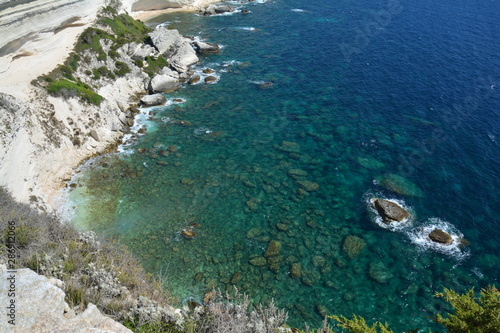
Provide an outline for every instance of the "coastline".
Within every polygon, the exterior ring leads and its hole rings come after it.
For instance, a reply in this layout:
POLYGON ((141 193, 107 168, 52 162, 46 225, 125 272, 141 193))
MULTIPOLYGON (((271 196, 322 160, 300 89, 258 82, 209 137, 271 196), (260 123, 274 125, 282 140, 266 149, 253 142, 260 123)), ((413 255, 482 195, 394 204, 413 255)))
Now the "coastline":
MULTIPOLYGON (((0 151, 0 186, 5 186, 17 201, 34 203, 40 210, 57 211, 56 197, 75 169, 87 159, 106 151, 117 144, 124 134, 117 129, 118 120, 135 101, 135 95, 145 93, 142 78, 135 77, 120 78, 100 89, 99 94, 103 96, 104 100, 100 107, 90 107, 73 98, 66 100, 49 96, 44 100, 39 90, 30 84, 32 80, 51 71, 67 59, 79 35, 94 23, 97 15, 97 9, 92 13, 83 17, 57 32, 49 31, 38 33, 35 39, 29 40, 15 51, 0 57, 0 81, 10 83, 0 86, 0 109, 13 109, 0 115, 0 122, 8 125, 6 129, 0 129, 0 145, 6 148, 0 151), (94 129, 99 135, 98 141, 90 135, 84 136, 84 142, 78 147, 72 144, 70 137, 78 122, 77 118, 82 118, 92 109, 100 114, 103 109, 105 115, 96 121, 94 129), (12 110, 22 110, 21 114, 12 110)), ((198 11, 212 3, 219 2, 212 0, 199 0, 178 8, 171 8, 160 10, 131 12, 133 19, 147 20, 166 13, 182 11, 187 12, 198 11)), ((82 121, 79 128, 88 128, 88 124, 82 121)), ((124 8, 131 10, 131 4, 125 3, 124 8)))

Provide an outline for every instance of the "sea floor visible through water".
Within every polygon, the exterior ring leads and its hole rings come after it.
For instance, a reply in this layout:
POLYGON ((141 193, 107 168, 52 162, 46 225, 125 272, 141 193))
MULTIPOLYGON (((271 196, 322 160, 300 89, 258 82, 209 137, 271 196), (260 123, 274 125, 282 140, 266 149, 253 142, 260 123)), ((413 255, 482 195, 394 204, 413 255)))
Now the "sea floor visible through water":
POLYGON ((294 0, 243 4, 251 13, 204 17, 189 13, 174 13, 149 21, 148 25, 165 24, 187 35, 223 45, 221 54, 204 56, 194 70, 213 69, 219 80, 214 84, 198 83, 167 95, 167 105, 142 109, 135 128, 146 127, 147 133, 129 137, 117 152, 88 161, 71 181, 78 185, 67 193, 67 211, 73 224, 81 230, 90 229, 126 244, 143 262, 148 271, 164 276, 167 288, 182 302, 191 299, 200 301, 211 288, 230 290, 235 286, 257 303, 273 300, 289 313, 292 326, 319 326, 324 314, 361 315, 369 321, 378 320, 389 323, 397 331, 435 326, 429 318, 449 308, 443 300, 432 296, 447 287, 460 291, 498 283, 500 256, 498 248, 499 179, 498 112, 500 104, 496 83, 500 73, 497 39, 500 26, 492 13, 498 5, 424 1, 417 4, 406 1, 382 3, 366 0, 356 3, 294 0), (369 200, 378 197, 397 201, 411 212, 413 217, 402 225, 388 225, 378 220, 369 200), (435 226, 451 233, 457 240, 449 247, 430 243, 426 236, 435 226), (458 238, 465 238, 469 245, 459 246, 458 238))

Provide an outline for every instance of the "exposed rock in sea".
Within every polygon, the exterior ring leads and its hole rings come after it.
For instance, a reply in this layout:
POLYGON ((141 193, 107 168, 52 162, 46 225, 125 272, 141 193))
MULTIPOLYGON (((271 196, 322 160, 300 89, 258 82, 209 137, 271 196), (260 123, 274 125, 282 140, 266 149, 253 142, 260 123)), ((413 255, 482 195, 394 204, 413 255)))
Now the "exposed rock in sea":
POLYGON ((158 26, 154 31, 149 34, 154 46, 156 47, 161 54, 163 54, 171 66, 177 71, 181 73, 187 71, 189 67, 199 61, 195 51, 191 45, 190 40, 181 35, 176 29, 170 30, 162 26, 158 26))
POLYGON ((404 220, 410 216, 410 213, 396 203, 388 200, 376 198, 372 202, 377 211, 382 218, 384 222, 400 222, 404 220))
POLYGON ((267 82, 262 82, 258 84, 258 87, 262 89, 271 88, 269 87, 273 86, 273 83, 269 81, 265 81, 267 82))
MULTIPOLYGON (((65 301, 65 293, 58 287, 62 286, 62 282, 55 279, 50 280, 43 276, 37 274, 29 269, 19 269, 15 275, 15 281, 16 295, 22 295, 16 298, 15 326, 8 323, 9 316, 0 321, 0 332, 31 332, 43 333, 66 332, 88 332, 103 333, 107 332, 128 333, 132 332, 121 324, 102 314, 95 305, 89 304, 81 314, 77 315, 68 305, 65 301), (14 331, 10 329, 15 327, 14 331)), ((11 282, 8 278, 13 275, 7 272, 4 265, 0 270, 0 290, 9 290, 8 286, 11 282)), ((0 301, 7 306, 9 302, 6 291, 0 294, 0 301)))
POLYGON ((160 94, 154 94, 152 95, 145 95, 141 97, 140 101, 146 106, 152 106, 164 104, 166 101, 166 99, 164 95, 160 94))
POLYGON ((342 246, 342 250, 346 253, 349 258, 349 259, 353 259, 358 256, 361 251, 366 247, 366 242, 361 238, 357 236, 353 235, 350 235, 345 238, 342 246))
POLYGON ((205 16, 220 14, 226 13, 228 12, 232 12, 235 10, 232 6, 223 4, 211 4, 207 7, 206 7, 204 11, 201 12, 205 16))
POLYGON ((453 241, 453 239, 450 234, 447 233, 440 229, 434 229, 428 236, 432 241, 446 245, 450 245, 453 241))
POLYGON ((148 89, 151 93, 168 92, 174 91, 180 87, 179 73, 168 68, 169 67, 164 67, 160 72, 151 79, 148 89))
POLYGON ((220 47, 216 44, 212 43, 199 41, 195 41, 193 44, 196 51, 201 54, 212 53, 217 53, 220 51, 220 47))
POLYGON ((201 79, 200 75, 196 74, 194 75, 190 78, 189 77, 188 84, 194 84, 198 83, 201 79))
POLYGON ((205 83, 215 83, 217 81, 217 77, 213 76, 207 76, 204 80, 205 83))
POLYGON ((417 185, 410 181, 406 178, 399 175, 393 174, 388 174, 377 179, 380 184, 390 190, 398 194, 405 196, 422 197, 424 192, 420 189, 417 185))

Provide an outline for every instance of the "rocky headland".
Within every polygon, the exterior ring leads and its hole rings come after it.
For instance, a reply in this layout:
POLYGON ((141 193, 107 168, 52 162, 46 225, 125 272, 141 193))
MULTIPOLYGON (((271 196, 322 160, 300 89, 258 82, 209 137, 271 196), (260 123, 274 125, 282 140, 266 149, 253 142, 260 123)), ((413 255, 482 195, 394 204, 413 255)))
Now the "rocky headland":
POLYGON ((34 203, 43 209, 51 211, 57 206, 56 194, 69 178, 75 167, 84 160, 107 149, 118 141, 133 123, 134 109, 129 108, 137 103, 139 94, 167 92, 176 89, 190 77, 189 67, 198 61, 197 53, 212 52, 217 48, 211 43, 195 42, 180 35, 177 31, 161 28, 151 32, 141 30, 144 26, 131 19, 125 12, 141 18, 171 10, 191 10, 202 11, 214 0, 131 1, 76 0, 71 2, 39 0, 7 3, 0 6, 0 32, 3 36, 0 47, 0 147, 0 186, 5 186, 13 195, 16 200, 34 203), (146 45, 140 37, 141 33, 149 36, 152 43, 146 45), (111 3, 113 11, 102 10, 111 3), (121 25, 125 25, 129 31, 122 31, 121 25))

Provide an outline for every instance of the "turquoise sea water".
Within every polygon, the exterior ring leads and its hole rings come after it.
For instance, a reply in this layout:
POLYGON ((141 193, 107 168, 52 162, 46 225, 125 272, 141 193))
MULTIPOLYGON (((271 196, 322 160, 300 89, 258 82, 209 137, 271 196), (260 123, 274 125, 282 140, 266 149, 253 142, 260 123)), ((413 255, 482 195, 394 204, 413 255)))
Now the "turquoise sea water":
POLYGON ((103 156, 87 163, 74 180, 79 186, 68 194, 73 223, 80 229, 89 229, 120 240, 142 259, 147 270, 166 276, 166 287, 182 301, 200 298, 213 287, 228 289, 235 285, 257 302, 268 302, 272 298, 290 313, 292 325, 320 325, 321 313, 350 315, 356 313, 370 320, 388 321, 396 331, 434 326, 428 317, 448 307, 432 295, 445 287, 462 291, 497 283, 500 275, 499 196, 500 29, 498 1, 379 1, 369 0, 328 2, 324 1, 280 1, 246 4, 251 13, 203 17, 187 13, 171 14, 154 20, 151 25, 164 23, 186 34, 225 46, 220 54, 204 57, 197 70, 213 68, 219 78, 218 83, 187 86, 167 96, 170 102, 166 106, 144 109, 137 126, 147 126, 148 133, 122 147, 119 153, 103 156), (376 196, 400 201, 415 217, 401 228, 391 228, 376 220, 368 201, 376 196), (427 242, 425 236, 435 225, 469 241, 469 246, 438 247, 427 242), (196 232, 192 240, 181 236, 182 229, 196 232))

